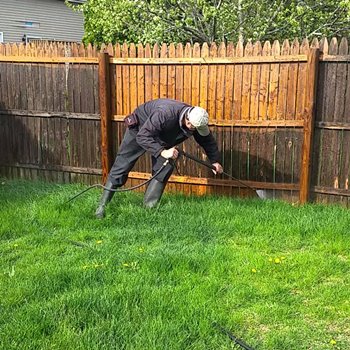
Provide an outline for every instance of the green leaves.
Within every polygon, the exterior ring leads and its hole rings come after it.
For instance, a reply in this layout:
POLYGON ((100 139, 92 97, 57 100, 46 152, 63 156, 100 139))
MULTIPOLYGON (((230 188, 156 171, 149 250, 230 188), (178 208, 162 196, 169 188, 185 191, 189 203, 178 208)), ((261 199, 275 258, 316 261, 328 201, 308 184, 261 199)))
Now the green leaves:
POLYGON ((82 11, 85 19, 85 34, 84 41, 98 44, 122 42, 146 43, 167 42, 189 42, 236 41, 240 38, 256 40, 268 40, 301 38, 313 36, 348 36, 350 32, 350 0, 326 0, 322 1, 308 0, 263 0, 259 1, 247 0, 123 0, 90 0, 81 5, 66 4, 77 11, 82 11))

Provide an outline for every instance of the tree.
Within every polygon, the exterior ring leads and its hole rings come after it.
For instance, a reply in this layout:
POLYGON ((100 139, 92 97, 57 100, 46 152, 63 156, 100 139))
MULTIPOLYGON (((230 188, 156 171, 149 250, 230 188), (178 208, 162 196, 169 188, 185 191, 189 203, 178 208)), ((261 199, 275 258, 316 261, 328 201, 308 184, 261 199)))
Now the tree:
POLYGON ((240 39, 265 40, 285 39, 328 36, 348 36, 350 32, 350 0, 222 0, 89 0, 81 5, 67 5, 83 12, 85 21, 85 32, 84 41, 99 44, 103 43, 130 42, 152 43, 159 42, 191 42, 236 41, 240 39))

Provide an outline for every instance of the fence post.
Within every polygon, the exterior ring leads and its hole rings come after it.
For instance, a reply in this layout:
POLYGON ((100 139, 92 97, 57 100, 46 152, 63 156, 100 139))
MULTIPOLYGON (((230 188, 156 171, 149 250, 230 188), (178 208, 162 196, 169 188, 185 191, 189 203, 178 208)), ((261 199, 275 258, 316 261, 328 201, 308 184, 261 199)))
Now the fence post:
POLYGON ((315 48, 311 48, 308 55, 307 70, 306 95, 304 125, 303 134, 302 157, 299 200, 301 205, 307 202, 309 198, 310 178, 312 147, 312 142, 314 130, 315 108, 318 69, 319 55, 319 49, 315 48))
POLYGON ((99 69, 98 73, 99 77, 99 101, 100 107, 101 129, 101 152, 102 174, 102 180, 104 184, 105 182, 112 164, 111 133, 111 88, 110 78, 109 61, 109 54, 105 52, 100 52, 99 57, 99 69))

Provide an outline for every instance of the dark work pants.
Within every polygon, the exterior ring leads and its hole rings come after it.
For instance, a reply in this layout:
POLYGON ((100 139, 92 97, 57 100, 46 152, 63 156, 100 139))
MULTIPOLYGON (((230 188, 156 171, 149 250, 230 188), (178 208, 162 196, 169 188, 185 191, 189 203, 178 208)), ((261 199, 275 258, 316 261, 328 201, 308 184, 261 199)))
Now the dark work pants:
MULTIPOLYGON (((119 187, 123 186, 127 181, 129 172, 131 171, 139 157, 140 157, 146 152, 136 141, 136 136, 139 128, 133 129, 127 129, 121 144, 118 151, 115 161, 109 173, 108 179, 111 181, 114 186, 119 187)), ((173 171, 174 165, 169 162, 165 167, 156 177, 157 180, 163 183, 167 182, 173 171)), ((161 167, 166 160, 166 159, 160 156, 156 158, 152 156, 152 175, 154 175, 161 167)))

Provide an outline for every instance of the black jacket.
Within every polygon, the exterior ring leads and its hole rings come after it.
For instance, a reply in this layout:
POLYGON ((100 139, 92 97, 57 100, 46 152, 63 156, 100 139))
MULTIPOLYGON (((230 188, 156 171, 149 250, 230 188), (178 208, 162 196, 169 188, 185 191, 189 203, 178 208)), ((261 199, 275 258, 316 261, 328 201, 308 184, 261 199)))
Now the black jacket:
POLYGON ((173 147, 178 144, 193 136, 198 144, 202 146, 210 161, 213 163, 220 161, 220 156, 216 142, 211 132, 208 136, 203 137, 195 130, 193 132, 180 126, 181 119, 186 111, 191 106, 185 103, 169 99, 157 99, 145 103, 136 108, 133 113, 139 118, 139 130, 135 139, 139 145, 154 156, 158 157, 163 150, 173 147))

